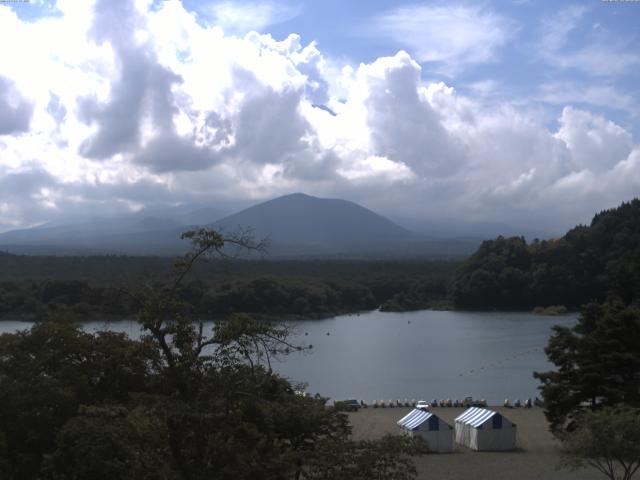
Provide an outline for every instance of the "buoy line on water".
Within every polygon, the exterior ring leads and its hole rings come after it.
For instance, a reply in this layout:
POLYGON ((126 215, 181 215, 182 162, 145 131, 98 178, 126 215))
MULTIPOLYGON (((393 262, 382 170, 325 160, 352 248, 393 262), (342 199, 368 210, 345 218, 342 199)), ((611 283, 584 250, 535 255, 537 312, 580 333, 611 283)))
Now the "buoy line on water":
MULTIPOLYGON (((523 357, 544 351, 543 347, 536 347, 531 349, 530 349, 519 352, 515 352, 510 354, 502 359, 495 362, 483 365, 468 370, 468 374, 467 372, 466 375, 472 375, 475 373, 480 373, 480 371, 491 370, 489 369, 497 368, 503 364, 509 361, 514 360, 520 357, 523 357)), ((463 376, 466 374, 462 371, 458 376, 463 376)))

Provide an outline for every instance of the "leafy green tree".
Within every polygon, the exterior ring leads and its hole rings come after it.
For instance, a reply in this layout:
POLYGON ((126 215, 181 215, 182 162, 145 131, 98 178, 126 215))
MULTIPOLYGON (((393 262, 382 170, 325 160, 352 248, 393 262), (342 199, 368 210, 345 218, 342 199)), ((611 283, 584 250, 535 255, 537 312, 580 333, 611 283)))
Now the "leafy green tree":
POLYGON ((576 470, 590 465, 611 480, 631 480, 640 467, 640 409, 627 407, 615 408, 608 407, 594 412, 586 412, 581 416, 578 427, 572 432, 565 434, 561 437, 564 457, 563 462, 566 467, 576 470))
MULTIPOLYGON (((301 348, 290 343, 286 327, 238 315, 217 322, 213 332, 204 332, 202 322, 194 322, 193 310, 175 293, 197 259, 211 252, 221 255, 224 244, 231 242, 240 247, 253 249, 261 247, 247 238, 223 239, 214 232, 201 230, 186 234, 194 243, 194 250, 179 264, 175 281, 166 288, 145 292, 142 298, 140 320, 150 339, 158 344, 164 361, 161 372, 171 396, 171 408, 162 409, 163 422, 166 426, 172 458, 181 477, 186 479, 296 478, 315 470, 322 464, 312 453, 322 449, 327 442, 341 442, 349 447, 340 458, 331 458, 331 464, 348 465, 354 460, 346 454, 360 444, 348 440, 350 429, 343 413, 336 409, 327 409, 323 398, 305 398, 297 396, 288 382, 272 373, 271 358, 301 348), (315 458, 317 463, 309 464, 310 458, 315 458)), ((406 456, 422 453, 416 449, 396 449, 386 457, 389 471, 396 465, 400 468, 406 456)), ((362 472, 374 472, 374 464, 362 465, 362 472)))
POLYGON ((132 342, 122 334, 107 332, 91 335, 69 325, 48 323, 35 324, 29 331, 0 335, 0 431, 4 432, 6 440, 5 459, 14 478, 31 478, 40 468, 44 454, 53 450, 57 433, 67 421, 75 415, 80 405, 109 401, 126 402, 136 393, 146 389, 149 368, 158 356, 153 348, 143 342, 132 342))
POLYGON ((589 226, 577 226, 560 238, 547 241, 535 241, 528 245, 523 238, 509 238, 499 237, 494 240, 484 242, 475 253, 460 266, 451 284, 451 294, 455 305, 460 308, 487 309, 531 308, 539 306, 564 305, 573 309, 592 301, 602 301, 610 297, 620 297, 627 305, 640 301, 640 199, 635 199, 616 208, 596 214, 589 226))
POLYGON ((584 307, 575 327, 554 327, 554 331, 545 350, 550 361, 556 366, 556 370, 534 374, 542 383, 540 388, 545 404, 545 412, 553 431, 559 432, 575 428, 575 421, 586 407, 593 409, 621 404, 640 407, 640 309, 626 306, 622 303, 613 301, 605 304, 590 304, 584 307))
POLYGON ((67 422, 57 435, 57 448, 54 453, 46 458, 41 477, 58 480, 85 479, 103 480, 120 479, 134 480, 179 479, 169 462, 171 457, 164 440, 166 433, 148 412, 140 408, 129 410, 125 407, 114 405, 106 405, 98 407, 81 407, 77 415, 67 422))
POLYGON ((286 327, 236 314, 216 321, 212 331, 206 331, 192 302, 182 294, 182 287, 196 262, 208 254, 227 256, 226 244, 253 249, 261 248, 250 237, 238 236, 226 238, 216 232, 201 230, 185 234, 193 243, 193 249, 177 265, 175 276, 168 282, 157 282, 130 295, 137 306, 144 333, 140 341, 133 341, 117 333, 87 333, 68 323, 40 323, 30 330, 0 337, 0 472, 11 480, 75 480, 153 478, 172 480, 330 478, 321 474, 334 468, 346 479, 357 465, 359 478, 391 478, 402 480, 414 477, 410 457, 424 452, 408 440, 385 439, 379 442, 352 442, 346 414, 337 407, 327 408, 324 398, 298 396, 290 383, 271 371, 272 358, 300 348, 289 341, 286 327))

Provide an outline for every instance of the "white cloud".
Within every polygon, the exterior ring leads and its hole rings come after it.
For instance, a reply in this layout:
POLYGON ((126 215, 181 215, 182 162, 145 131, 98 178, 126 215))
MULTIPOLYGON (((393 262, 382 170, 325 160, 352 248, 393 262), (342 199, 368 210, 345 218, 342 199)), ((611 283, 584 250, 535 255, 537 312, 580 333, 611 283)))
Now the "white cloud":
POLYGON ((0 76, 0 135, 14 134, 28 131, 33 110, 33 105, 27 101, 16 87, 15 83, 9 79, 0 76))
MULTIPOLYGON (((0 89, 1 113, 15 122, 17 113, 33 109, 28 121, 0 136, 0 229, 33 224, 87 211, 132 209, 143 205, 226 198, 258 199, 298 191, 359 201, 382 212, 427 217, 446 217, 565 227, 603 207, 625 200, 640 191, 640 151, 627 130, 603 117, 570 107, 563 109, 557 131, 549 130, 548 123, 495 93, 503 86, 488 79, 470 86, 471 96, 461 95, 452 84, 424 82, 416 57, 404 51, 357 66, 329 65, 317 44, 304 45, 296 34, 281 41, 252 32, 242 37, 227 34, 217 26, 204 26, 179 2, 164 2, 158 10, 148 11, 146 2, 98 1, 91 8, 76 10, 61 3, 63 17, 24 23, 0 5, 0 41, 6 43, 13 34, 40 44, 43 51, 14 63, 11 52, 0 51, 0 78, 15 90, 0 89), (108 19, 113 13, 127 14, 128 21, 113 25, 108 19)), ((633 108, 630 98, 604 86, 572 90, 548 84, 539 90, 546 100, 563 106, 567 101, 633 108)), ((463 37, 447 52, 439 39, 432 60, 444 67, 457 60, 466 64, 491 60, 501 42, 474 47, 463 37)), ((452 19, 459 28, 474 11, 480 28, 472 35, 479 43, 485 29, 501 18, 470 7, 452 19)))
POLYGON ((366 27, 366 34, 375 35, 394 42, 402 48, 406 48, 419 62, 435 62, 434 69, 448 75, 452 75, 474 65, 495 61, 501 48, 516 34, 516 28, 513 22, 500 14, 478 7, 457 5, 449 6, 414 5, 399 7, 375 18, 366 27))
POLYGON ((211 12, 213 16, 212 20, 214 24, 221 27, 225 32, 234 33, 246 33, 252 31, 256 31, 260 32, 270 25, 281 23, 292 19, 299 15, 302 8, 298 5, 292 5, 271 1, 253 2, 225 1, 218 3, 212 4, 204 9, 211 12))
POLYGON ((632 39, 625 41, 600 28, 590 28, 591 31, 582 32, 583 36, 579 45, 574 45, 571 41, 571 35, 584 27, 586 22, 585 17, 590 10, 590 6, 582 5, 574 5, 563 8, 542 22, 540 40, 537 48, 538 56, 545 62, 559 69, 571 69, 581 71, 588 74, 605 77, 615 77, 636 71, 640 66, 640 56, 632 39))
POLYGON ((612 108, 628 112, 632 114, 638 111, 638 101, 631 95, 627 94, 612 86, 604 85, 588 85, 576 84, 569 82, 549 82, 541 84, 535 98, 545 102, 559 105, 563 105, 579 103, 608 108, 612 108))
POLYGON ((594 173, 602 173, 610 170, 619 163, 627 159, 634 147, 631 135, 623 128, 608 120, 585 111, 576 110, 570 107, 565 107, 560 118, 560 128, 555 137, 564 141, 571 153, 575 168, 579 170, 586 169, 594 173))

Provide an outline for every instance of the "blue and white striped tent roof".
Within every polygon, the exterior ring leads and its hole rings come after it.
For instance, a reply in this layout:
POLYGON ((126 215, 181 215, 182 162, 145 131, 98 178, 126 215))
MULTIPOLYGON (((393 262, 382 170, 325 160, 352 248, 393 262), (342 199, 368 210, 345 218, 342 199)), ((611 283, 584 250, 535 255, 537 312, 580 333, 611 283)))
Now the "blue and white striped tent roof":
POLYGON ((417 409, 414 409, 408 414, 399 420, 397 423, 400 426, 406 428, 410 430, 417 428, 434 415, 430 412, 417 409))
POLYGON ((460 415, 455 418, 455 422, 458 422, 469 425, 473 427, 478 427, 497 414, 497 412, 482 408, 475 407, 471 407, 460 415))

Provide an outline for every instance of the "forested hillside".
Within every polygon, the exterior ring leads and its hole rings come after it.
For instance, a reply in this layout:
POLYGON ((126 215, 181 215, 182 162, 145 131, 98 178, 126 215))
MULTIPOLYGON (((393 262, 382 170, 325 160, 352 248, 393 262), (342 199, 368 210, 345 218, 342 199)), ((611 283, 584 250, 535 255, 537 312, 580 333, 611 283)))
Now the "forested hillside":
MULTIPOLYGON (((194 278, 183 285, 179 293, 205 318, 215 318, 238 312, 275 317, 315 318, 373 309, 382 305, 385 310, 417 309, 440 305, 446 302, 447 287, 458 264, 453 262, 420 260, 416 261, 249 261, 224 262, 203 261, 194 268, 194 278)), ((137 307, 131 294, 153 281, 171 279, 174 259, 159 257, 94 256, 86 257, 24 256, 0 253, 0 319, 92 319, 133 318, 137 307)))
POLYGON ((570 308, 575 308, 592 300, 600 301, 609 296, 618 297, 628 304, 638 302, 640 298, 640 199, 635 199, 616 208, 597 213, 589 226, 576 226, 563 237, 555 240, 527 242, 519 237, 505 238, 501 237, 484 243, 458 270, 451 286, 451 294, 454 305, 458 308, 473 309, 527 309, 539 306, 564 305, 570 308))

